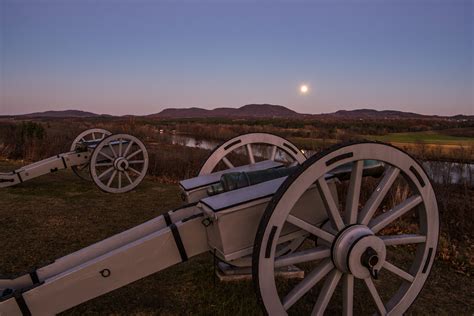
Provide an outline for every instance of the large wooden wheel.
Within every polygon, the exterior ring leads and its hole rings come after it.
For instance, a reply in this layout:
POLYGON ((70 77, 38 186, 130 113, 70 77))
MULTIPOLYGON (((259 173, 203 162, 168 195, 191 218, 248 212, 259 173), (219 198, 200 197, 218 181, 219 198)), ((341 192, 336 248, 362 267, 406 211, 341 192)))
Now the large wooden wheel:
MULTIPOLYGON (((240 135, 225 142, 214 150, 203 165, 198 175, 206 175, 216 170, 218 166, 228 169, 233 168, 234 165, 229 156, 238 152, 245 155, 244 164, 254 164, 257 159, 279 161, 288 165, 302 164, 306 160, 306 156, 291 142, 281 137, 267 133, 249 133, 240 135)), ((306 237, 303 236, 279 245, 278 254, 291 253, 301 245, 306 237)), ((252 265, 251 255, 228 263, 240 267, 252 265)))
POLYGON ((137 138, 133 136, 125 134, 116 134, 107 137, 100 142, 95 149, 92 155, 90 163, 90 170, 91 176, 96 185, 103 191, 111 193, 122 193, 127 192, 133 189, 142 181, 146 174, 148 167, 148 156, 147 151, 143 143, 137 138))
MULTIPOLYGON (((87 150, 87 143, 96 142, 94 141, 99 141, 112 134, 108 130, 97 128, 89 129, 84 131, 77 136, 71 144, 70 151, 87 150)), ((83 180, 92 181, 92 179, 90 176, 89 166, 89 162, 81 165, 71 167, 72 171, 83 180)))
POLYGON ((257 159, 276 160, 286 160, 286 162, 300 164, 306 160, 306 156, 293 144, 289 141, 281 137, 272 134, 264 133, 251 133, 238 136, 227 141, 215 149, 207 159, 199 171, 199 175, 204 175, 212 173, 220 165, 225 168, 233 168, 234 164, 229 156, 243 150, 246 156, 246 164, 254 164, 257 159))
POLYGON ((402 315, 414 301, 421 290, 429 274, 436 252, 439 230, 438 208, 434 192, 427 175, 418 162, 402 151, 390 145, 367 142, 336 147, 324 153, 313 156, 304 163, 299 170, 285 181, 269 204, 261 221, 255 241, 253 257, 253 276, 257 293, 266 312, 271 315, 285 315, 289 312, 322 315, 325 311, 333 315, 341 305, 343 315, 377 313, 381 314, 402 315), (325 206, 313 212, 327 212, 328 224, 310 223, 295 216, 293 207, 305 191, 315 186, 325 206), (284 225, 292 225, 318 238, 318 245, 304 243, 303 249, 288 255, 277 256, 276 242, 284 225), (345 184, 346 197, 337 199, 342 203, 336 202, 328 187, 327 175, 334 169, 344 164, 353 164, 350 178, 345 184), (303 280, 295 284, 283 284, 276 277, 275 268, 291 264, 303 267, 308 272, 303 280), (385 171, 378 182, 373 179, 363 177, 364 160, 376 160, 385 163, 385 171), (341 282, 341 292, 335 290, 341 282))

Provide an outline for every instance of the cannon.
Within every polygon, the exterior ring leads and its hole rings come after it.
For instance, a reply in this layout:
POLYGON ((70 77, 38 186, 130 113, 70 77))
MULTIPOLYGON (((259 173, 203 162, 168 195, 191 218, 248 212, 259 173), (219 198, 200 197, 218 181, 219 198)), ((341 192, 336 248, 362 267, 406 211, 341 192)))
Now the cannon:
POLYGON ((213 151, 196 177, 179 182, 185 204, 128 230, 58 259, 43 267, 17 277, 0 280, 0 315, 50 315, 58 313, 205 252, 211 252, 219 259, 237 267, 251 267, 255 291, 264 312, 270 315, 286 315, 299 305, 310 301, 311 315, 322 315, 330 303, 341 304, 344 316, 355 314, 360 289, 364 288, 371 300, 361 303, 374 306, 373 312, 383 315, 402 315, 414 301, 424 285, 433 264, 438 241, 439 221, 436 198, 427 174, 416 160, 398 148, 378 142, 361 142, 338 145, 308 158, 291 142, 271 134, 253 133, 239 136, 224 143, 213 151), (278 276, 277 269, 291 265, 302 266, 308 273, 295 284, 282 281, 278 276))
POLYGON ((134 189, 143 179, 146 174, 148 166, 148 155, 144 144, 137 138, 131 135, 123 134, 113 134, 105 129, 93 128, 80 133, 71 144, 70 151, 27 165, 8 173, 0 173, 0 188, 12 186, 46 174, 69 168, 82 179, 94 182, 102 191, 110 193, 123 193, 134 189))

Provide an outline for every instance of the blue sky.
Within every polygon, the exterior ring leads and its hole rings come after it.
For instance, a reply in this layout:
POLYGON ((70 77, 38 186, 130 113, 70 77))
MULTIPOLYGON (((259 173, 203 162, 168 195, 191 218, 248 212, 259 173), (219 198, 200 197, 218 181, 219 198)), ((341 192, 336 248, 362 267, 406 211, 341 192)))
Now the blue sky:
POLYGON ((1 95, 0 114, 15 114, 46 110, 75 109, 114 114, 153 114, 167 107, 236 107, 251 103, 266 103, 281 104, 303 113, 317 113, 359 108, 391 109, 441 115, 474 114, 473 76, 473 1, 381 1, 120 1, 116 0, 90 1, 0 0, 0 91, 1 95), (309 87, 309 93, 302 95, 298 87, 305 82, 309 87))

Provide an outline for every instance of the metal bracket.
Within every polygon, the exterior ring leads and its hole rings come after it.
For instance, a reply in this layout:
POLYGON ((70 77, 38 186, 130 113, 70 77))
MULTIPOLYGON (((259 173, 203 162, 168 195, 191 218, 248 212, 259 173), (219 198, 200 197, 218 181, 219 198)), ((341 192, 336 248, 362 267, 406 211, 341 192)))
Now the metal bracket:
POLYGON ((206 217, 208 218, 204 218, 201 222, 202 223, 204 227, 206 227, 210 226, 213 222, 210 218, 206 217))

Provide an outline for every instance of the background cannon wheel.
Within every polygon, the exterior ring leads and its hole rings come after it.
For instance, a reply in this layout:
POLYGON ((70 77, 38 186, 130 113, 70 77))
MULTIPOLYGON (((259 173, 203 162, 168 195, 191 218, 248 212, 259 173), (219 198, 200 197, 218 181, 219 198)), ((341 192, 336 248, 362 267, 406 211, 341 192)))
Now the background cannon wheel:
MULTIPOLYGON (((333 314, 340 305, 344 315, 353 315, 355 305, 363 315, 371 313, 402 315, 414 301, 421 290, 428 276, 436 253, 439 231, 438 210, 434 192, 428 177, 419 163, 407 154, 393 146, 369 142, 339 146, 312 157, 305 162, 298 171, 286 180, 269 204, 261 221, 254 245, 253 262, 253 277, 256 292, 266 312, 271 315, 285 315, 288 311, 301 313, 312 311, 312 315, 321 315, 325 312, 333 314), (315 185, 323 201, 330 224, 321 226, 302 220, 293 214, 293 207, 306 190, 315 185), (302 250, 280 257, 275 256, 276 247, 274 241, 278 239, 284 225, 292 225, 318 237, 319 245, 303 245, 302 250), (337 191, 347 193, 345 199, 339 198, 340 203, 336 203, 329 190, 325 175, 335 168, 352 162, 352 172, 349 180, 345 181, 346 189, 337 191), (294 284, 283 284, 275 276, 275 267, 284 266, 290 264, 304 266, 309 272, 301 282, 294 284), (385 163, 385 173, 378 179, 363 178, 363 160, 377 160, 385 163), (406 194, 397 194, 402 187, 406 189, 406 194), (335 291, 340 282, 342 291, 335 291)), ((340 183, 338 189, 344 184, 340 183)))
POLYGON ((250 133, 238 136, 227 141, 215 149, 207 159, 199 171, 199 175, 204 175, 212 173, 219 166, 225 169, 233 168, 234 164, 229 156, 240 151, 246 158, 245 164, 254 164, 258 159, 265 160, 274 160, 285 159, 288 164, 294 162, 300 164, 306 160, 306 156, 293 144, 289 141, 281 137, 272 134, 264 133, 250 133))
MULTIPOLYGON (((99 141, 112 134, 110 132, 104 129, 95 128, 93 129, 89 129, 81 133, 75 138, 70 147, 70 151, 74 151, 81 147, 84 143, 88 141, 92 141, 96 140, 99 141)), ((75 174, 84 180, 91 181, 93 180, 90 176, 89 166, 89 162, 84 164, 76 166, 72 166, 71 168, 75 174)))
MULTIPOLYGON (((227 141, 215 149, 207 159, 200 170, 199 175, 204 175, 212 173, 219 166, 224 169, 234 168, 234 165, 229 156, 241 150, 241 155, 245 155, 244 164, 253 164, 257 159, 266 160, 281 161, 287 164, 301 164, 306 160, 306 156, 292 143, 284 138, 268 133, 250 133, 238 136, 227 141)), ((304 241, 306 237, 300 237, 280 245, 277 254, 290 253, 297 249, 304 241)), ((228 263, 241 267, 250 266, 252 262, 251 255, 228 263)))
POLYGON ((137 138, 133 136, 125 134, 116 134, 107 137, 100 142, 95 149, 91 157, 90 166, 90 173, 93 180, 100 189, 106 192, 113 193, 122 193, 127 192, 133 189, 142 181, 146 174, 148 167, 148 153, 143 143, 137 138))

